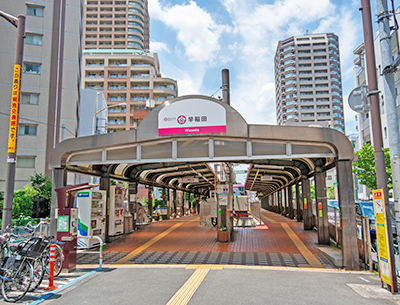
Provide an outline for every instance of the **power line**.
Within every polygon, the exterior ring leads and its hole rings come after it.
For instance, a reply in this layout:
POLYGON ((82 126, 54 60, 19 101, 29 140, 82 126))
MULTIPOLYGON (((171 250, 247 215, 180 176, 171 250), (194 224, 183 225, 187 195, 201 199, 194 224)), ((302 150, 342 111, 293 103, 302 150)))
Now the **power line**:
MULTIPOLYGON (((23 116, 18 116, 22 119, 32 122, 38 123, 39 124, 48 125, 55 126, 53 125, 39 121, 31 119, 28 118, 23 116)), ((67 130, 69 133, 75 137, 76 135, 66 127, 65 126, 61 126, 57 125, 57 127, 63 128, 67 130)), ((9 114, 8 113, 0 112, 0 114, 6 115, 8 118, 9 114)))
POLYGON ((218 88, 211 96, 212 97, 220 90, 222 89, 222 86, 218 88))

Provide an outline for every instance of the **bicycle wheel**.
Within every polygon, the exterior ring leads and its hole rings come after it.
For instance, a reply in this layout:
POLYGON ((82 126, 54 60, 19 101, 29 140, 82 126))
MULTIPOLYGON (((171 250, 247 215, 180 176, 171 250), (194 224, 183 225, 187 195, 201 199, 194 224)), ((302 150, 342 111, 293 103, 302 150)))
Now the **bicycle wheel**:
POLYGON ((15 302, 21 299, 26 294, 30 287, 32 281, 33 275, 33 268, 31 264, 24 260, 23 260, 15 270, 10 269, 6 269, 5 272, 4 277, 9 278, 9 280, 3 279, 1 286, 1 292, 5 300, 9 302, 15 302))
MULTIPOLYGON (((54 277, 56 277, 61 273, 63 266, 64 259, 64 255, 60 246, 56 244, 55 251, 54 270, 54 277)), ((50 254, 50 250, 48 247, 43 254, 46 267, 46 274, 49 274, 50 254)))
POLYGON ((64 259, 64 255, 60 246, 56 245, 55 257, 54 266, 54 276, 57 277, 61 272, 63 267, 64 259))
POLYGON ((41 257, 39 257, 35 259, 32 264, 33 270, 33 277, 30 289, 29 292, 36 290, 40 285, 44 277, 45 269, 44 259, 41 257))

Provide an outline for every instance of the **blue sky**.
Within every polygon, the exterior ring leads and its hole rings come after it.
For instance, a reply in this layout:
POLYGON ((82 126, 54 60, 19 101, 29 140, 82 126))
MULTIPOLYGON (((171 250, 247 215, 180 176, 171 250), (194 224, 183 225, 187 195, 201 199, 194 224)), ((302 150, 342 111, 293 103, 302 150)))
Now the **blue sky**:
MULTIPOLYGON (((344 108, 345 108, 346 134, 356 133, 355 113, 348 107, 348 95, 354 87, 353 62, 355 58, 352 51, 363 42, 362 24, 359 0, 196 0, 149 0, 150 26, 150 51, 158 53, 162 76, 178 80, 179 95, 198 94, 210 96, 221 87, 221 70, 225 68, 230 69, 231 105, 240 112, 248 123, 276 125, 275 107, 274 56, 278 41, 294 35, 301 35, 307 33, 319 33, 332 32, 339 36, 344 108)), ((376 24, 376 0, 371 0, 372 15, 376 24)), ((221 91, 217 91, 215 97, 222 96, 221 91)), ((395 6, 399 5, 400 0, 395 0, 395 6)))

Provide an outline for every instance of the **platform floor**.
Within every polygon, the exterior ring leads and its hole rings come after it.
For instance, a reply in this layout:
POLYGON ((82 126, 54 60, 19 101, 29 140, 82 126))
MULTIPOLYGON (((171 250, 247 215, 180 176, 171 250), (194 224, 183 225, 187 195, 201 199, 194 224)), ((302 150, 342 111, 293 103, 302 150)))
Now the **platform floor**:
MULTIPOLYGON (((303 224, 285 217, 268 211, 262 210, 261 216, 263 224, 261 226, 245 228, 235 228, 232 242, 228 244, 218 243, 216 239, 216 228, 199 226, 199 219, 197 215, 187 216, 172 220, 165 220, 153 223, 105 246, 103 264, 221 264, 311 268, 336 269, 324 254, 317 249, 317 233, 313 231, 303 231, 303 224)), ((87 254, 79 253, 77 264, 95 264, 99 262, 97 254, 87 254)))

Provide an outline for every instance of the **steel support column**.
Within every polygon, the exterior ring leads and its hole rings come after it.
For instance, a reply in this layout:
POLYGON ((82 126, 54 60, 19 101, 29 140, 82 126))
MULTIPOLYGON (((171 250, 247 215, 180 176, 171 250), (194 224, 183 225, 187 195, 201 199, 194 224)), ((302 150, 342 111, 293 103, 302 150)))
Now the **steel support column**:
POLYGON ((173 213, 177 214, 177 199, 176 190, 175 188, 172 192, 172 201, 173 209, 173 213))
POLYGON ((357 270, 359 269, 359 254, 357 244, 357 234, 356 221, 354 197, 351 161, 337 161, 337 180, 338 184, 339 206, 341 214, 342 234, 342 249, 343 265, 346 269, 357 270))
POLYGON ((66 176, 66 172, 64 169, 60 169, 56 168, 58 169, 53 169, 52 174, 52 184, 53 182, 52 191, 52 197, 50 211, 50 233, 49 231, 50 236, 57 236, 56 212, 56 210, 58 207, 58 199, 57 192, 54 190, 65 186, 66 176))
POLYGON ((152 189, 149 185, 148 192, 148 211, 151 218, 152 220, 153 210, 153 204, 152 193, 152 189))
POLYGON ((281 214, 282 212, 282 202, 283 198, 281 197, 283 197, 282 190, 279 190, 277 196, 278 196, 277 200, 278 198, 278 214, 281 214))
POLYGON ((327 206, 326 185, 326 172, 316 172, 314 178, 315 176, 315 188, 317 209, 317 215, 318 237, 318 244, 324 244, 329 245, 330 243, 329 231, 328 212, 327 206))
POLYGON ((299 180, 296 184, 296 218, 297 222, 301 222, 302 220, 302 208, 301 204, 302 200, 301 201, 302 196, 300 190, 300 183, 299 180))
POLYGON ((289 212, 289 217, 290 219, 294 219, 294 212, 293 195, 293 191, 292 186, 291 184, 288 188, 288 196, 289 212))
POLYGON ((105 225, 105 241, 108 242, 109 242, 109 226, 110 218, 109 220, 110 206, 110 179, 108 175, 107 175, 100 177, 100 184, 99 189, 101 190, 105 190, 106 192, 106 206, 105 225))
POLYGON ((312 220, 312 203, 311 196, 310 181, 307 177, 303 177, 301 178, 302 184, 302 188, 303 208, 303 218, 304 230, 311 230, 313 229, 312 220))

